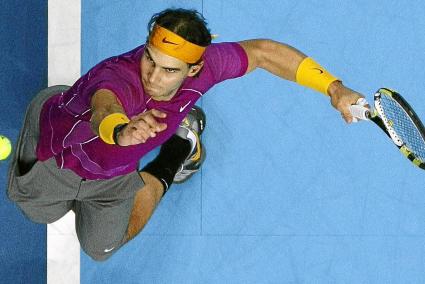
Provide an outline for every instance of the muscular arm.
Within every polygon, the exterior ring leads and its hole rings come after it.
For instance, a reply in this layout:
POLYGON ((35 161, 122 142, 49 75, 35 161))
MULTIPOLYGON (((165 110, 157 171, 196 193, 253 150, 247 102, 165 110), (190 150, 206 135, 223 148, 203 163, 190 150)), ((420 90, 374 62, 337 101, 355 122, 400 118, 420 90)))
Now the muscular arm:
MULTIPOLYGON (((297 70, 300 64, 307 56, 300 51, 288 45, 271 40, 263 39, 257 39, 239 42, 245 51, 248 57, 248 63, 247 74, 257 68, 261 68, 266 70, 275 75, 287 80, 296 81, 296 76, 297 70)), ((356 103, 358 99, 362 96, 358 93, 344 86, 341 81, 334 81, 329 87, 327 92, 331 98, 331 104, 339 111, 346 122, 352 122, 352 117, 349 111, 349 106, 356 103)))
MULTIPOLYGON (((165 118, 167 114, 155 109, 151 110, 143 113, 131 118, 127 126, 120 131, 118 135, 118 145, 125 146, 140 144, 145 143, 147 139, 157 136, 155 134, 168 128, 166 124, 157 122, 156 118, 165 118)), ((121 113, 126 114, 116 95, 112 91, 105 89, 101 89, 96 91, 91 100, 92 115, 91 120, 91 130, 97 135, 99 135, 99 126, 102 120, 107 116, 114 113, 121 113)))
POLYGON ((248 66, 247 73, 248 73, 254 70, 258 67, 266 70, 275 75, 287 80, 294 81, 297 69, 302 60, 307 57, 306 55, 294 48, 288 45, 270 40, 257 39, 255 40, 250 40, 239 42, 239 43, 244 49, 248 57, 248 66))
POLYGON ((117 97, 112 91, 104 89, 99 89, 101 90, 96 91, 91 100, 92 115, 91 120, 91 128, 93 132, 99 135, 99 126, 102 120, 108 115, 114 113, 121 113, 125 114, 125 112, 117 97))

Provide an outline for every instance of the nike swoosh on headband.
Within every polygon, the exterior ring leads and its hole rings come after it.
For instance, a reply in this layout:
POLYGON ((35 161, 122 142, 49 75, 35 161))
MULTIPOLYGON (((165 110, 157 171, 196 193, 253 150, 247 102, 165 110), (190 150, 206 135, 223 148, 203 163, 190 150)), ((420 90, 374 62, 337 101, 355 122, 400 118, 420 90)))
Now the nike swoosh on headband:
POLYGON ((164 43, 175 45, 179 45, 178 44, 167 40, 165 36, 162 40, 163 44, 164 43))

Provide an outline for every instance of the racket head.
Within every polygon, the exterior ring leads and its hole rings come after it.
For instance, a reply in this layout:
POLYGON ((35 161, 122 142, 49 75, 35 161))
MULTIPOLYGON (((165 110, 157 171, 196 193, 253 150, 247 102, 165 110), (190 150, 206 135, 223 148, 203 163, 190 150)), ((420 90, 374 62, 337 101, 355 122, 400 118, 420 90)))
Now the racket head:
POLYGON ((425 169, 425 127, 413 109, 399 93, 387 88, 381 88, 375 93, 374 100, 375 108, 381 119, 389 135, 393 141, 400 149, 403 154, 416 165, 424 169, 425 169))

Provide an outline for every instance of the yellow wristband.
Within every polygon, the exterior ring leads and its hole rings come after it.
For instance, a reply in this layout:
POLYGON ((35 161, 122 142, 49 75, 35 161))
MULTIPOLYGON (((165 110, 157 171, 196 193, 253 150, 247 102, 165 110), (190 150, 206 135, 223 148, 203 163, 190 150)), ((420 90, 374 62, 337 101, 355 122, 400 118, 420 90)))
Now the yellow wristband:
POLYGON ((113 137, 114 128, 118 125, 122 124, 127 123, 130 121, 128 117, 124 114, 120 113, 114 113, 105 117, 101 122, 99 126, 99 136, 105 143, 110 144, 115 144, 113 137))
POLYGON ((327 71, 310 57, 306 57, 300 64, 297 70, 296 77, 296 82, 301 85, 311 88, 326 95, 329 95, 327 91, 331 83, 335 81, 339 80, 327 71))

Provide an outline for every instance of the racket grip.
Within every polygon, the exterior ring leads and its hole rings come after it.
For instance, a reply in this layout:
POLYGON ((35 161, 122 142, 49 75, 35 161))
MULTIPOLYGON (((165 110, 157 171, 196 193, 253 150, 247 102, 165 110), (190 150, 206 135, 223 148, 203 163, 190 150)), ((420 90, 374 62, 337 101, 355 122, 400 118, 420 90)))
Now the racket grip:
POLYGON ((368 103, 367 102, 364 98, 360 98, 355 105, 351 105, 349 108, 350 111, 352 116, 353 116, 353 122, 357 122, 359 119, 362 120, 368 120, 370 117, 370 110, 366 107, 364 106, 368 103))

